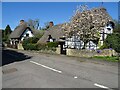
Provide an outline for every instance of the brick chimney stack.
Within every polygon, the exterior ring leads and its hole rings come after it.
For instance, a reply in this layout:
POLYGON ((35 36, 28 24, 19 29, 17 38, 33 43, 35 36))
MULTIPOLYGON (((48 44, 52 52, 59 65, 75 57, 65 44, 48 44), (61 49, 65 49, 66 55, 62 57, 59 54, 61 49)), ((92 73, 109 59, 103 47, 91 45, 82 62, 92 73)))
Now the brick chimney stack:
POLYGON ((50 23, 49 21, 49 27, 55 26, 54 25, 53 21, 52 20, 50 23))
POLYGON ((24 20, 20 20, 20 25, 24 24, 24 20))

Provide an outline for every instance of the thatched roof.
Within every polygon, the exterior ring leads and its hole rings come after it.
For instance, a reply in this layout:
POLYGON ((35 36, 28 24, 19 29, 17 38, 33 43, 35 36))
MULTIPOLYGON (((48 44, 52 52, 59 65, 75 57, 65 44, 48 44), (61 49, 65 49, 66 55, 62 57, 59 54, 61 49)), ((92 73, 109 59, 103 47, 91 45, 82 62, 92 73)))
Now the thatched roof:
POLYGON ((32 30, 30 27, 29 28, 25 22, 24 24, 17 26, 14 31, 10 34, 10 38, 20 38, 21 36, 25 31, 27 29, 31 30, 33 34, 36 34, 37 32, 37 30, 32 30))
POLYGON ((53 39, 54 38, 57 42, 60 38, 61 37, 63 37, 65 32, 63 31, 61 27, 62 27, 62 24, 58 24, 60 25, 56 25, 52 27, 51 27, 45 31, 44 35, 42 36, 38 42, 39 43, 46 43, 48 39, 48 36, 51 35, 53 39))

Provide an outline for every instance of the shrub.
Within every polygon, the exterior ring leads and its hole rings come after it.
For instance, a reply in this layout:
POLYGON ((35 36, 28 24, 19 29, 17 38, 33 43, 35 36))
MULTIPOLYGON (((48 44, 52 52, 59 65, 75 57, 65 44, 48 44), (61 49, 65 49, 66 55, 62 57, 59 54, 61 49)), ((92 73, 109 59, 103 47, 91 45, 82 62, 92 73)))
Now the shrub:
POLYGON ((108 45, 107 46, 105 42, 99 49, 108 49, 109 48, 108 45))
POLYGON ((116 52, 120 53, 120 33, 112 33, 114 34, 109 34, 106 39, 103 46, 105 48, 111 48, 115 50, 116 52))
POLYGON ((36 44, 28 43, 30 44, 23 45, 24 49, 27 50, 38 50, 38 49, 36 44))
POLYGON ((27 49, 30 50, 37 50, 38 49, 36 44, 27 44, 27 49))
POLYGON ((38 51, 39 50, 46 50, 44 49, 49 50, 55 51, 57 46, 58 46, 58 42, 49 42, 47 43, 41 43, 37 44, 38 51))
POLYGON ((26 39, 25 39, 22 44, 24 49, 27 50, 37 50, 37 45, 36 44, 39 39, 40 38, 35 37, 31 37, 26 39))
POLYGON ((108 41, 108 45, 109 47, 114 49, 115 51, 120 53, 120 34, 112 34, 111 36, 110 34, 106 40, 107 43, 108 41))
POLYGON ((31 37, 27 39, 28 41, 28 43, 33 43, 34 44, 38 42, 39 38, 35 37, 31 37))
POLYGON ((48 49, 46 50, 51 50, 55 51, 56 49, 54 48, 58 46, 58 42, 54 42, 42 43, 37 44, 38 40, 39 40, 38 36, 36 36, 34 37, 28 38, 24 40, 22 44, 24 49, 27 50, 43 50, 48 49))
POLYGON ((47 44, 48 48, 55 47, 59 46, 58 45, 58 42, 48 42, 47 44))
POLYGON ((46 43, 39 43, 41 44, 37 44, 37 49, 40 50, 45 50, 46 48, 46 43))

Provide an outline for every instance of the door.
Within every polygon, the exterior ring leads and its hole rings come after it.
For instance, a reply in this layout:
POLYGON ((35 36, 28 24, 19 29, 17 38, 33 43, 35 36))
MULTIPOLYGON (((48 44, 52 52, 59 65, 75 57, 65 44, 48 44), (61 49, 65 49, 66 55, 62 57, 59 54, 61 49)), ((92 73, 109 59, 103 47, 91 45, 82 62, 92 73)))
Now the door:
POLYGON ((62 54, 66 55, 66 53, 65 42, 61 42, 60 45, 60 50, 61 48, 60 52, 61 50, 60 54, 62 54))

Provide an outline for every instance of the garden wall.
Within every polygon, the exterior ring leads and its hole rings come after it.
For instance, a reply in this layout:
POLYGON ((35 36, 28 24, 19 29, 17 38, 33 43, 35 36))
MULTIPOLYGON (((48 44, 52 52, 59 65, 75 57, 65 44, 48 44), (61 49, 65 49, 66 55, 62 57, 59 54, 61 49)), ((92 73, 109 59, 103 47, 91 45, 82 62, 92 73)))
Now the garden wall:
POLYGON ((83 50, 69 49, 66 50, 66 55, 71 56, 83 57, 87 57, 100 56, 113 56, 111 55, 116 56, 117 54, 114 50, 106 49, 97 51, 83 50))
POLYGON ((71 56, 84 57, 90 57, 94 56, 95 52, 94 51, 82 50, 70 49, 66 49, 66 55, 71 56))
POLYGON ((24 50, 24 49, 21 43, 20 43, 17 45, 18 49, 23 50, 24 50))

